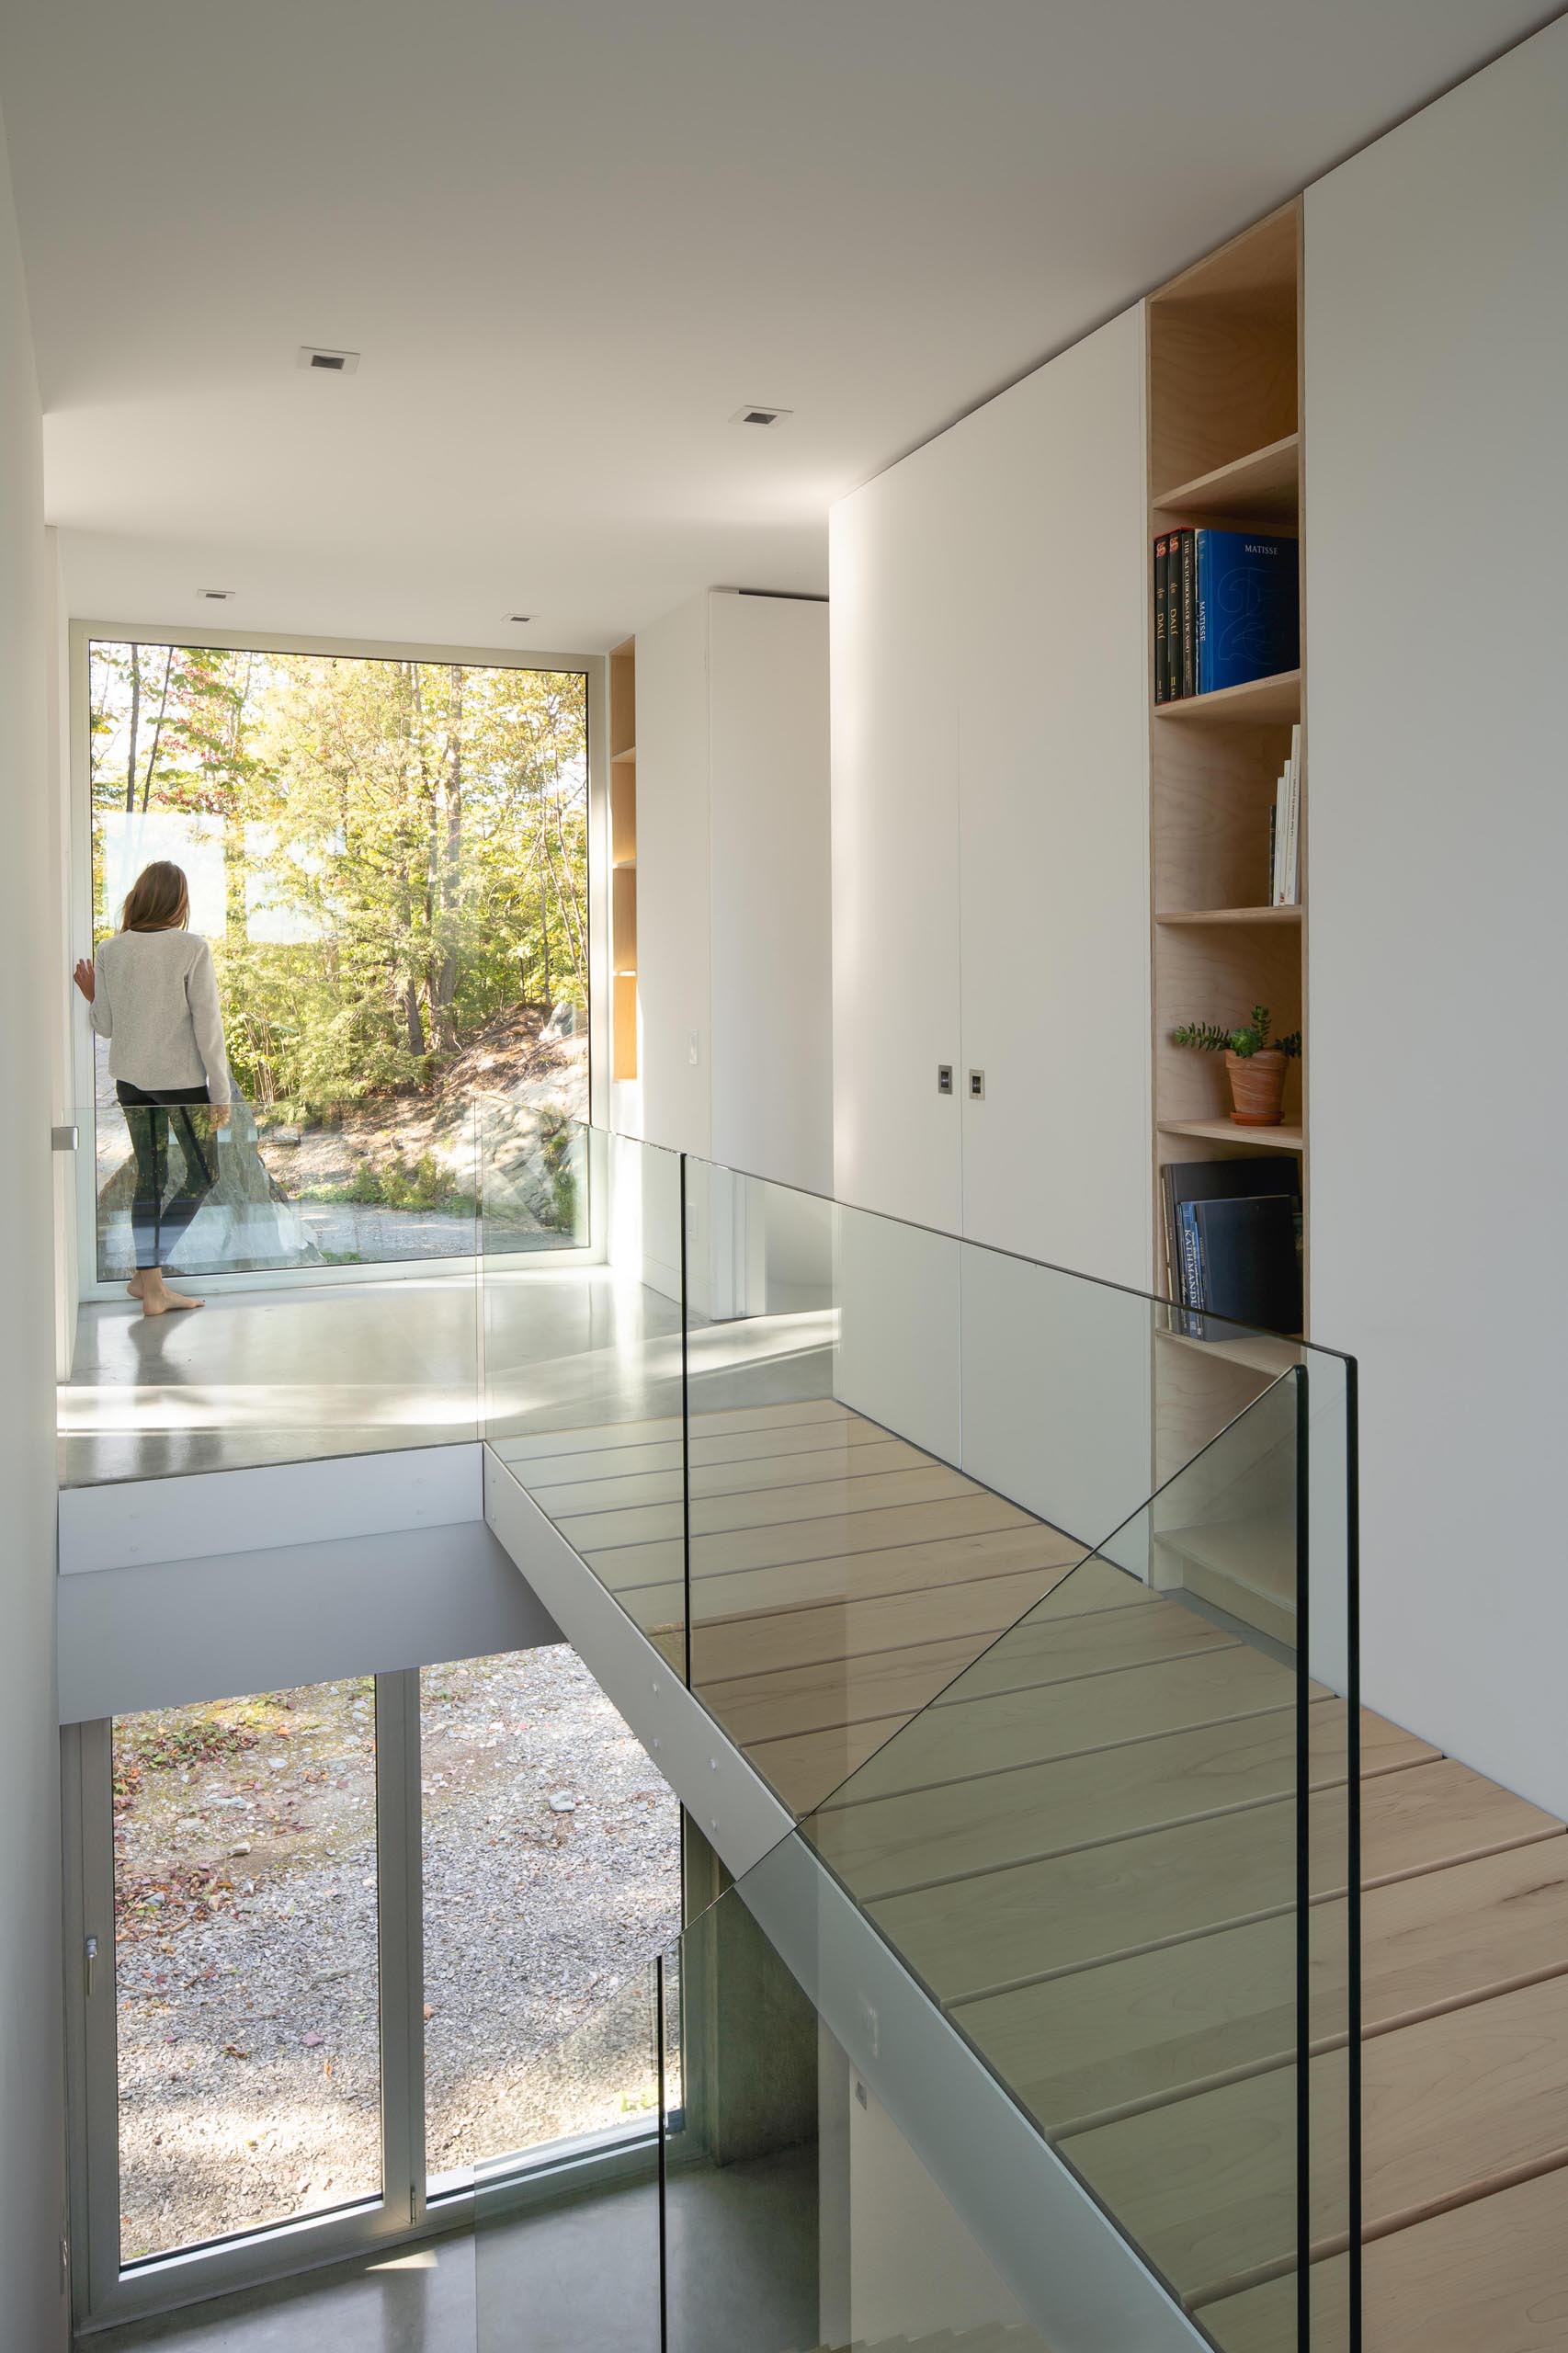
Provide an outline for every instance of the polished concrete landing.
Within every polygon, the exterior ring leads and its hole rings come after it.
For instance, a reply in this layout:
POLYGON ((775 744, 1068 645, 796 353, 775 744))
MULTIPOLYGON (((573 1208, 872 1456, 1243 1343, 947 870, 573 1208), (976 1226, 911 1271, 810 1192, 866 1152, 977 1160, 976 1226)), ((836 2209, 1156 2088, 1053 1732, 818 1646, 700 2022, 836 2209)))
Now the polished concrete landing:
MULTIPOLYGON (((486 1268, 483 1287, 472 1269, 347 1284, 304 1278, 290 1287, 210 1292, 201 1310, 147 1320, 129 1299, 83 1307, 71 1377, 59 1389, 61 1484, 74 1486, 410 1448, 680 1414, 683 1392, 679 1304, 631 1275, 604 1264, 565 1266, 486 1268)), ((836 1317, 825 1311, 693 1326, 688 1354, 706 1392, 765 1401, 826 1393, 836 1317)))
POLYGON ((130 1300, 83 1307, 72 1374, 59 1390, 61 1483, 72 1486, 471 1440, 481 1434, 482 1363, 486 1370, 491 1422, 523 1427, 547 1397, 559 1415, 573 1390, 597 1397, 605 1410, 679 1392, 679 1309, 667 1299, 608 1267, 578 1265, 559 1270, 529 1269, 486 1276, 483 1295, 474 1273, 418 1272, 390 1279, 210 1292, 200 1311, 146 1320, 130 1300))
MULTIPOLYGON (((77 2339, 82 2353, 660 2353, 659 2185, 651 2165, 648 2179, 522 2219, 484 2223, 477 2235, 452 2235, 77 2339)), ((673 2344, 683 2353, 777 2353, 818 2343, 817 2175, 814 2146, 803 2146, 718 2170, 705 2168, 670 2179, 665 2257, 673 2344)))
POLYGON ((472 1273, 467 1276, 423 1274, 398 1280, 210 1293, 200 1311, 145 1319, 131 1301, 83 1307, 71 1377, 59 1390, 61 1480, 71 1486, 471 1439, 477 1435, 478 1294, 472 1273))
POLYGON ((141 2348, 168 2348, 168 2353, 476 2353, 474 2240, 464 2234, 440 2239, 421 2247, 372 2256, 266 2288, 213 2300, 168 2315, 78 2337, 83 2353, 141 2353, 141 2348))

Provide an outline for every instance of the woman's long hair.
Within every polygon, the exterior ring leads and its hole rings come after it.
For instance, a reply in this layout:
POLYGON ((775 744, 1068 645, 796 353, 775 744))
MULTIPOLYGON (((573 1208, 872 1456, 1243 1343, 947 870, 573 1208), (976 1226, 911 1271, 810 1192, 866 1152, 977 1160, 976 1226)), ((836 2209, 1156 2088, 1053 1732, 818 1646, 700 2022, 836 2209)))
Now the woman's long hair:
POLYGON ((187 927, 189 920, 189 889, 184 870, 170 860, 156 860, 144 867, 123 901, 120 927, 122 931, 144 932, 187 927))

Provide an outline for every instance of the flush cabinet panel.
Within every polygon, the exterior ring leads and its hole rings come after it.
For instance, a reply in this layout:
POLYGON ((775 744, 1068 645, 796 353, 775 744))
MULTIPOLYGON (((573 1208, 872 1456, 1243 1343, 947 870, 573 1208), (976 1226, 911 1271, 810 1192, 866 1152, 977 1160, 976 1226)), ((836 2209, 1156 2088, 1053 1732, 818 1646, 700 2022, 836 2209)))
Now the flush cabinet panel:
POLYGON ((963 1104, 963 1232, 971 1237, 1140 1288, 1149 1277, 1147 637, 1142 518, 1143 324, 1141 309, 1122 315, 988 404, 957 429, 969 443, 958 636, 962 1067, 984 1072, 984 1094, 963 1104))
POLYGON ((960 1061, 957 751, 959 680, 954 642, 962 465, 959 434, 948 433, 839 504, 832 513, 830 601, 833 796, 835 1190, 846 1201, 954 1232, 961 1216, 960 1101, 937 1093, 937 1065, 960 1061))

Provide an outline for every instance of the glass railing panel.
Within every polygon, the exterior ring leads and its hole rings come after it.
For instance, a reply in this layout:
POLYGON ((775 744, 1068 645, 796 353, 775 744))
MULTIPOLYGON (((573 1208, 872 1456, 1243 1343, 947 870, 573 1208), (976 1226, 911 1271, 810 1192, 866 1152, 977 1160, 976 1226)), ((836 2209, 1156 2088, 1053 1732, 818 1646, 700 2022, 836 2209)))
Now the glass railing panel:
MULTIPOLYGON (((1290 1371, 835 1792, 801 1833, 1122 2230, 1194 2313, 1260 2282, 1295 2276, 1303 2245, 1328 2256, 1344 2245, 1354 2209, 1355 2101, 1348 2054, 1354 2009, 1351 1904, 1360 1720, 1347 1705, 1342 1629, 1312 1638, 1307 1551, 1314 1412, 1324 1414, 1325 1454, 1345 1404, 1290 1371), (1215 1555, 1213 1529, 1226 1532, 1218 1557, 1250 1614, 1221 1608, 1201 1566, 1215 1555), (1308 2029, 1319 2053, 1302 2073, 1308 2029)), ((1344 2299, 1344 2266, 1322 2265, 1304 2276, 1318 2304, 1344 2299)), ((1331 1591, 1343 1572, 1344 1485, 1338 1487, 1340 1548, 1329 1541, 1320 1574, 1331 1591)), ((1368 1738, 1397 1746, 1392 1727, 1373 1727, 1368 1738)), ((1325 1472, 1321 1514, 1336 1493, 1325 1472)))
POLYGON ((384 1117, 374 1133, 258 1116, 239 1100, 222 1122, 207 1104, 119 1105, 113 1096, 75 1111, 76 1151, 62 1162, 69 1242, 64 1270, 71 1355, 60 1396, 62 1483, 73 1485, 471 1441, 478 1435, 477 1116, 471 1101, 384 1117), (398 1152, 407 1160, 408 1183, 388 1173, 398 1152))
POLYGON ((480 1104, 483 1429, 494 1452, 679 1673, 685 1670, 685 1571, 681 1155, 498 1099, 480 1104))
POLYGON ((1034 2281, 1007 2276, 1007 2231, 990 2231, 996 2202, 987 2167, 942 2175, 942 2154, 983 2127, 942 2084, 943 2129, 933 2132, 932 2069, 908 2041, 892 2064, 880 2031, 886 2002, 878 1974, 890 1961, 794 1840, 788 1840, 690 1925, 663 1967, 667 1984, 678 1966, 683 2093, 666 2110, 666 2349, 675 2353, 809 2353, 933 2344, 954 2353, 1049 2353, 1028 2306, 1034 2281))
POLYGON ((993 1633, 1038 1590, 1040 1544, 1016 1537, 1027 1516, 983 1491, 960 1471, 959 1244, 948 1237, 688 1159, 687 1187, 691 1682, 705 1705, 792 1810, 807 1810, 972 1655, 976 1624, 993 1633))
POLYGON ((1156 1522, 1139 1507, 1304 1355, 1296 1344, 1205 1317, 1202 1326, 1146 1296, 688 1158, 686 1176, 692 1682, 706 1706, 796 1812, 807 1811, 1097 1545, 1105 1559, 1148 1579, 1156 1522))
POLYGON ((530 2061, 513 2085, 515 2154, 481 2167, 474 2185, 476 2343, 479 2353, 580 2353, 585 2347, 615 2347, 615 2353, 661 2353, 660 2075, 662 2058, 660 1966, 652 1960, 562 2040, 530 2061))

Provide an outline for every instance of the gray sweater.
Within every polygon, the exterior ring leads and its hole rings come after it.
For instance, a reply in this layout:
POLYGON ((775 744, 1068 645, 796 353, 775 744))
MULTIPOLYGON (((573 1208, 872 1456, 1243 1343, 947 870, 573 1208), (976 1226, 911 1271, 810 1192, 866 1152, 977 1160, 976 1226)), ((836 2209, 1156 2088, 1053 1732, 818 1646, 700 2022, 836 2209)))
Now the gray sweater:
POLYGON ((95 995, 89 1009, 92 1029, 110 1041, 109 1074, 149 1092, 207 1086, 211 1102, 224 1105, 232 1099, 221 1012, 210 950, 205 939, 184 929, 116 933, 97 949, 95 959, 95 995))

